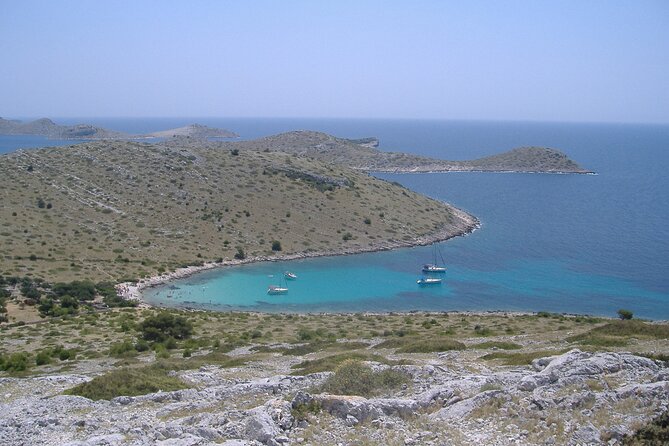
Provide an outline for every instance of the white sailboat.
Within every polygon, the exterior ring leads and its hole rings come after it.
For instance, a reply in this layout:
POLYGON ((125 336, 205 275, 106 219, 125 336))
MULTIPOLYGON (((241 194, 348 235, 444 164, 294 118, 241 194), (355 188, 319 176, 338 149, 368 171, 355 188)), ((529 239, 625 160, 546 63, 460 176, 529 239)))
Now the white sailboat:
POLYGON ((436 244, 433 247, 433 262, 428 264, 423 265, 422 270, 425 273, 445 273, 447 268, 444 265, 444 261, 441 252, 438 248, 436 244), (437 255, 438 253, 441 263, 440 265, 437 261, 437 255))
POLYGON ((288 292, 288 288, 282 283, 283 279, 280 279, 280 281, 279 285, 269 285, 267 292, 268 295, 280 295, 287 294, 288 292))

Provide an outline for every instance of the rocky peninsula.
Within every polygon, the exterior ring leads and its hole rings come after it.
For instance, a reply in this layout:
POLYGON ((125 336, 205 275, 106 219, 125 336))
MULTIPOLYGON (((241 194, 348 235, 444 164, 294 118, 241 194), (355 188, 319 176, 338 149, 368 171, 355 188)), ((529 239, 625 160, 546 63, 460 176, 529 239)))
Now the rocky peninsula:
POLYGON ((0 217, 5 224, 0 234, 0 246, 5 254, 0 260, 0 271, 29 272, 48 281, 77 280, 134 281, 187 267, 244 259, 343 254, 388 249, 432 242, 468 233, 479 224, 475 218, 454 207, 342 165, 326 163, 311 157, 278 151, 223 149, 216 143, 194 142, 190 139, 175 138, 163 144, 116 141, 93 142, 64 147, 19 151, 1 156, 0 181, 3 197, 0 217))
POLYGON ((566 173, 585 174, 594 172, 582 167, 558 150, 541 147, 521 147, 502 153, 474 160, 460 161, 452 161, 437 159, 401 152, 388 152, 377 149, 378 140, 374 138, 352 140, 312 131, 295 131, 249 141, 243 141, 220 143, 216 146, 232 150, 279 151, 308 157, 328 163, 342 165, 358 170, 369 172, 423 173, 430 172, 519 172, 542 173, 566 173))

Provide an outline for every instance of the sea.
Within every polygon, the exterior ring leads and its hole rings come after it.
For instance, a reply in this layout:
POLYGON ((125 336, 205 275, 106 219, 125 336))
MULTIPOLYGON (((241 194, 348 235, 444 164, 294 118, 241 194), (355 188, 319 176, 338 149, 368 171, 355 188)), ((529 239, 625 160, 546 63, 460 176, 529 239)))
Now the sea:
MULTIPOLYGON (((240 139, 250 139, 292 130, 316 130, 347 138, 379 137, 381 150, 407 152, 449 160, 465 160, 498 153, 520 146, 544 146, 561 150, 585 168, 595 171, 594 175, 562 174, 484 173, 376 174, 380 178, 398 182, 415 191, 452 204, 479 217, 482 226, 473 233, 438 244, 437 249, 448 266, 441 285, 419 287, 416 283, 422 264, 432 261, 434 247, 420 247, 381 252, 291 261, 258 263, 207 271, 145 291, 146 300, 157 305, 211 309, 223 311, 308 312, 511 311, 542 311, 616 317, 617 309, 630 309, 637 318, 669 320, 669 125, 518 122, 343 119, 180 118, 53 119, 60 124, 88 123, 128 133, 145 133, 197 123, 228 129, 241 135, 240 139), (286 295, 271 296, 265 293, 269 284, 286 285, 290 289, 286 295), (297 281, 282 282, 285 270, 297 274, 297 281)), ((0 136, 0 153, 49 145, 70 145, 74 143, 29 136, 0 136)))

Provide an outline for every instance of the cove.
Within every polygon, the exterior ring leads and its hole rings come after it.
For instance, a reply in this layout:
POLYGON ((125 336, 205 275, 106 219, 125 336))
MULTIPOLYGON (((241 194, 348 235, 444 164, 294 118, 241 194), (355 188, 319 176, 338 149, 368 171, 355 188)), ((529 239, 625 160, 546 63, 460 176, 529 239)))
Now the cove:
MULTIPOLYGON (((630 307, 629 296, 636 296, 642 300, 631 306, 639 313, 651 318, 658 318, 657 308, 663 304, 663 294, 649 291, 623 280, 571 271, 562 263, 553 261, 537 262, 519 262, 496 271, 469 268, 455 261, 450 263, 442 285, 419 287, 416 283, 422 263, 430 258, 431 247, 418 247, 394 251, 288 261, 266 262, 211 270, 145 290, 143 294, 145 300, 152 305, 227 311, 294 312, 396 312, 421 311, 486 311, 490 310, 566 312, 614 316, 617 308, 630 307), (289 294, 276 296, 266 295, 267 285, 278 283, 287 269, 298 274, 298 280, 287 282, 289 294)), ((455 254, 467 240, 479 236, 475 233, 465 238, 441 243, 445 256, 455 254)), ((659 312, 659 317, 666 318, 665 314, 659 312)))

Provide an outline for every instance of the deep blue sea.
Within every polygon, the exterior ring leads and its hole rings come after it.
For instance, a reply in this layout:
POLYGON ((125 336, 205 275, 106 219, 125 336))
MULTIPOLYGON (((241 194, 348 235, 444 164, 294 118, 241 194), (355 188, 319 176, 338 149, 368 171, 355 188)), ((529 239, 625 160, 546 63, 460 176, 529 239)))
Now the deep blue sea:
MULTIPOLYGON (((619 308, 631 309, 638 317, 669 320, 669 126, 648 125, 390 120, 242 119, 82 119, 54 119, 61 124, 85 122, 116 130, 139 133, 177 127, 196 122, 235 131, 246 139, 299 129, 321 130, 342 137, 378 136, 382 150, 404 151, 445 159, 471 159, 526 145, 546 146, 560 149, 586 168, 596 171, 598 175, 570 175, 471 173, 377 175, 469 211, 480 219, 483 227, 472 234, 439 244, 449 268, 441 285, 421 289, 415 284, 422 264, 431 260, 431 247, 299 261, 263 263, 205 272, 150 291, 145 295, 151 302, 182 306, 200 306, 222 310, 239 309, 262 311, 329 312, 439 310, 517 310, 563 312, 613 316, 619 308), (265 291, 286 269, 298 273, 299 279, 288 283, 289 293, 284 296, 268 296, 265 291)), ((0 137, 0 152, 46 145, 70 145, 73 141, 55 141, 29 137, 0 137)))

